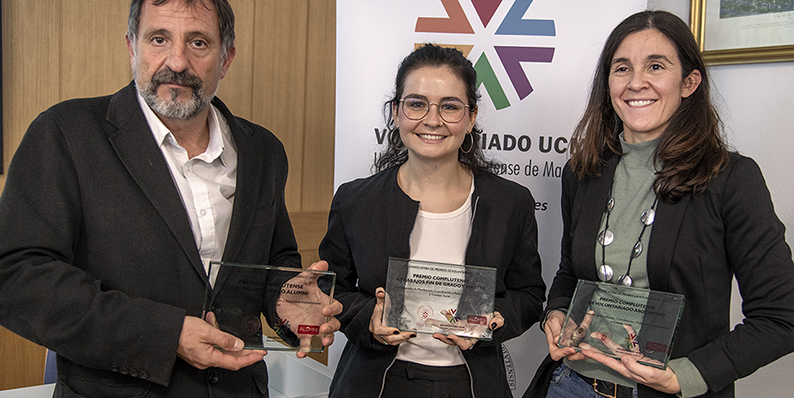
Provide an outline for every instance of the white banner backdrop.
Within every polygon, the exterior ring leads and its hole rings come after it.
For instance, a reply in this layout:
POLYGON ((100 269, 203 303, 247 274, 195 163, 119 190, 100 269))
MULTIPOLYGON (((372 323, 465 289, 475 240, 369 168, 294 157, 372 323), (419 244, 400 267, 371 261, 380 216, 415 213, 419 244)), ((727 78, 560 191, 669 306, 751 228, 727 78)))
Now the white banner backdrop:
MULTIPOLYGON (((557 268, 562 227, 559 204, 561 171, 567 159, 568 140, 584 109, 594 68, 603 43, 611 30, 626 16, 646 8, 646 0, 613 0, 609 1, 575 0, 337 0, 336 129, 335 164, 335 187, 349 180, 370 175, 374 158, 385 146, 383 103, 393 95, 394 77, 400 61, 413 50, 415 44, 428 42, 460 47, 477 68, 481 101, 478 122, 485 134, 481 142, 489 156, 504 163, 503 176, 529 187, 536 201, 536 216, 539 226, 539 248, 543 263, 545 282, 549 285, 557 268)), ((505 344, 510 382, 516 396, 520 396, 529 384, 537 366, 548 352, 545 337, 536 325, 528 331, 505 344)), ((334 367, 343 346, 343 337, 329 349, 329 367, 334 367)))

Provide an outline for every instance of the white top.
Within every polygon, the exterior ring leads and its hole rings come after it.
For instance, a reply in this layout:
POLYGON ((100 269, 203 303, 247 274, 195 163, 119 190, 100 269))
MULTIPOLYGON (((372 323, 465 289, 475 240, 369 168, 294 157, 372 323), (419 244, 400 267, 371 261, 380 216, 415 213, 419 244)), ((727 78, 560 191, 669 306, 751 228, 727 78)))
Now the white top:
MULTIPOLYGON (((472 207, 471 196, 474 190, 473 180, 469 196, 461 207, 449 213, 432 213, 419 210, 410 239, 410 259, 417 260, 465 265, 465 254, 471 231, 472 213, 472 207)), ((433 338, 431 334, 417 333, 417 337, 410 339, 406 342, 399 345, 396 359, 431 366, 448 366, 461 365, 465 363, 460 349, 456 346, 451 346, 433 338)), ((457 308, 458 300, 453 298, 449 303, 450 308, 457 308)))
MULTIPOLYGON (((138 100, 155 139, 158 144, 167 163, 173 180, 179 192, 188 217, 205 272, 209 271, 209 261, 221 261, 230 225, 236 185, 237 161, 237 151, 227 122, 218 109, 211 105, 208 120, 210 139, 205 152, 190 159, 186 151, 138 93, 138 100)), ((209 276, 210 283, 214 285, 219 267, 215 267, 209 276)))

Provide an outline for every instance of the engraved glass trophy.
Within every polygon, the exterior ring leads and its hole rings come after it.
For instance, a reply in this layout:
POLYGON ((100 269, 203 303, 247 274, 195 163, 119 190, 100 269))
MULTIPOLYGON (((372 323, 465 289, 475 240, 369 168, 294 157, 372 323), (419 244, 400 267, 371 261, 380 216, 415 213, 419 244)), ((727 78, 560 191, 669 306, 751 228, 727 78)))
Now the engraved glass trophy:
POLYGON ((318 328, 330 318, 322 315, 321 309, 332 302, 335 282, 335 272, 304 270, 297 268, 218 262, 211 262, 210 267, 221 267, 214 288, 208 288, 205 301, 204 313, 213 312, 219 329, 243 340, 247 349, 319 352, 324 350, 318 328))
POLYGON ((592 349, 597 350, 608 356, 618 359, 624 355, 630 355, 641 363, 662 369, 666 368, 672 347, 673 341, 684 305, 684 296, 682 295, 606 283, 579 280, 565 320, 563 331, 558 342, 559 347, 573 347, 578 349, 592 349))
POLYGON ((386 286, 386 303, 383 321, 385 325, 405 331, 413 331, 421 333, 440 333, 446 335, 451 334, 483 340, 490 340, 492 335, 489 325, 494 309, 496 269, 492 268, 390 258, 386 286))

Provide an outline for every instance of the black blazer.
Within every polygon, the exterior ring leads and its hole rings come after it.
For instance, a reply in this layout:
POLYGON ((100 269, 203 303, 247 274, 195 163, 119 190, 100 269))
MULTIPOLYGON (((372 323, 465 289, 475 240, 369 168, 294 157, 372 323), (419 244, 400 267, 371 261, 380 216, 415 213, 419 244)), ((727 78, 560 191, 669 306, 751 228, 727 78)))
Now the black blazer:
MULTIPOLYGON (((59 377, 56 396, 138 396, 199 396, 235 394, 267 395, 267 372, 263 362, 236 373, 217 369, 197 370, 175 356, 184 316, 200 316, 208 282, 182 201, 165 161, 140 108, 133 83, 111 96, 62 102, 42 113, 30 126, 13 159, 0 203, 0 314, 4 326, 57 352, 59 377)), ((217 98, 212 102, 225 115, 238 150, 237 185, 230 229, 223 259, 229 261, 300 267, 300 259, 284 200, 288 164, 282 144, 268 130, 236 117, 217 98)), ((229 275, 222 270, 216 283, 216 291, 229 275)))
MULTIPOLYGON (((367 178, 345 183, 337 190, 330 210, 328 230, 319 247, 320 258, 329 262, 329 269, 337 273, 335 296, 345 308, 337 317, 348 340, 340 359, 330 389, 331 398, 378 397, 384 375, 397 353, 397 346, 385 346, 374 339, 368 327, 376 301, 374 295, 377 287, 386 285, 389 257, 406 258, 410 257, 410 239, 420 204, 405 194, 397 183, 397 167, 392 167, 367 178)), ((480 341, 470 350, 462 351, 472 378, 472 391, 476 397, 511 397, 500 343, 521 334, 540 318, 545 288, 541 273, 541 261, 537 249, 538 230, 534 214, 534 199, 527 188, 489 173, 482 172, 474 175, 473 212, 472 229, 465 256, 466 264, 496 268, 495 310, 500 312, 506 320, 504 326, 496 330, 491 341, 480 341)))
MULTIPOLYGON (((708 384, 710 397, 733 397, 733 381, 794 350, 794 265, 790 249, 784 238, 784 227, 776 215, 761 171, 752 159, 731 153, 728 167, 711 182, 707 192, 685 196, 675 204, 660 201, 651 233, 647 256, 647 271, 651 289, 682 294, 687 298, 670 358, 689 357, 708 384), (737 279, 743 301, 744 322, 731 330, 729 319, 732 277, 737 279)), ((597 281, 594 247, 601 219, 619 157, 614 155, 604 166, 601 178, 577 179, 568 164, 564 170, 562 196, 563 231, 561 263, 550 290, 547 310, 568 307, 578 278, 597 281)), ((639 393, 643 397, 666 395, 641 385, 639 393)))

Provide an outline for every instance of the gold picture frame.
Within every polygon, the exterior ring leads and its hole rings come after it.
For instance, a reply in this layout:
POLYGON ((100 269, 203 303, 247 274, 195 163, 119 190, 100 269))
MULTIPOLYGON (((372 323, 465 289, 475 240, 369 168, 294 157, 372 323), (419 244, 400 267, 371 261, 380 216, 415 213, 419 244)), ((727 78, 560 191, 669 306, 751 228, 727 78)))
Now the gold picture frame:
MULTIPOLYGON (((794 33, 789 44, 775 45, 706 50, 706 27, 711 21, 708 20, 706 0, 691 0, 690 11, 690 27, 699 45, 707 64, 712 65, 722 65, 752 63, 761 63, 794 61, 794 33)), ((709 1, 720 1, 718 0, 708 0, 709 1)))

